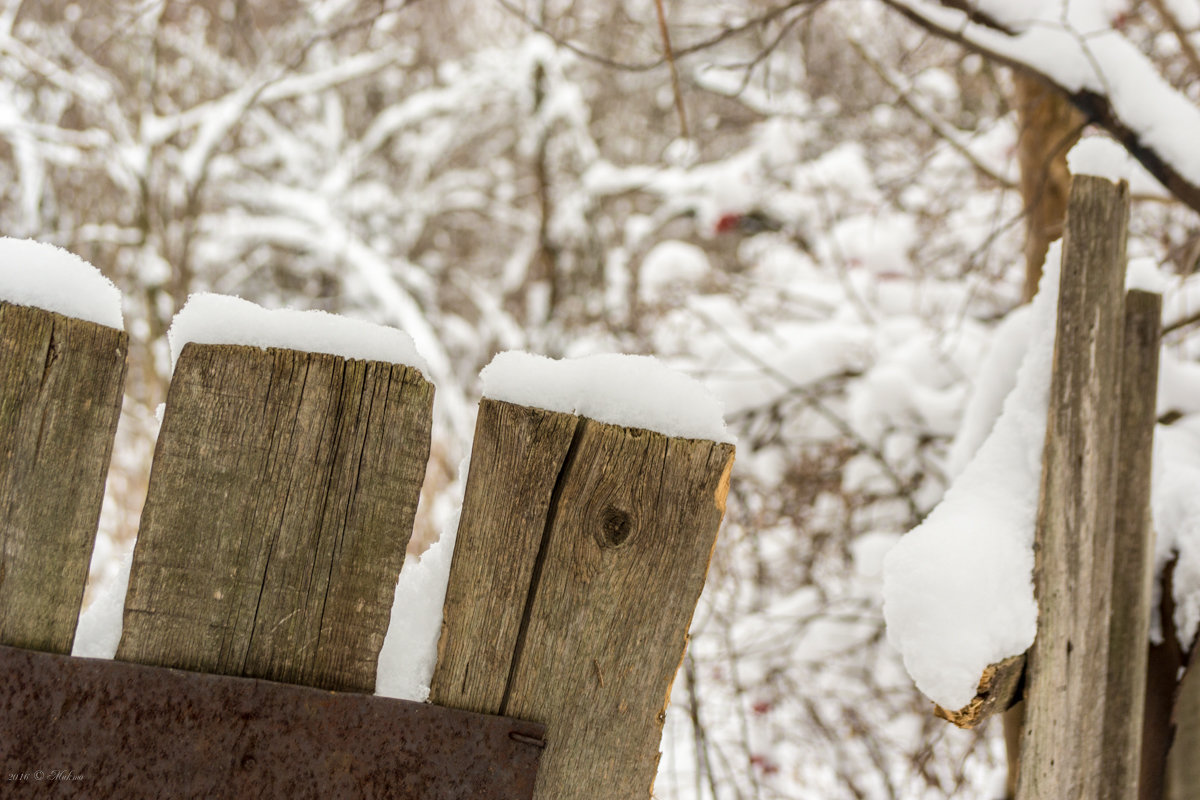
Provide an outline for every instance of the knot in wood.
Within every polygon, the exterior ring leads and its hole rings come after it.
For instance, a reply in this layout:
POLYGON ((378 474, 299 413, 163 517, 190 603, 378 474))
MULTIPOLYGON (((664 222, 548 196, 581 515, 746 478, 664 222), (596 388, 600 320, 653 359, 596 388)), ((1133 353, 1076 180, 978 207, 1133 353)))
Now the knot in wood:
POLYGON ((628 538, 632 528, 630 514, 625 511, 609 505, 603 512, 598 538, 601 547, 611 548, 620 547, 628 538))

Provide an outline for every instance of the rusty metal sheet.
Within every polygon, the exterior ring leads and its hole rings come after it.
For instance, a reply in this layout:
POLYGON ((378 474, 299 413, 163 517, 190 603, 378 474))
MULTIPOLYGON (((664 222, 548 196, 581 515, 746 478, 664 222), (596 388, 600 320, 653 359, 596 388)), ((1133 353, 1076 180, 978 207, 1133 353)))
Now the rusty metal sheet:
POLYGON ((543 725, 417 703, 275 683, 0 647, 0 796, 27 794, 105 798, 399 798, 403 800, 521 800, 531 798, 545 732, 543 725))

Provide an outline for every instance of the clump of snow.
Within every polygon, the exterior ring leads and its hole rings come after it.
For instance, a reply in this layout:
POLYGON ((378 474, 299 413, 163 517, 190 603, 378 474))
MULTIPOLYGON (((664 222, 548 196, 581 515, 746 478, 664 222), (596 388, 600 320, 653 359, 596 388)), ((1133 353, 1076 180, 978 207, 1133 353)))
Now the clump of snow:
POLYGON ((1037 610, 1032 583, 1034 533, 1053 353, 1061 246, 1057 243, 1050 249, 1039 289, 1031 310, 1029 346, 995 427, 942 500, 921 525, 904 536, 884 561, 884 608, 889 640, 897 647, 917 687, 942 707, 959 710, 973 698, 985 667, 1027 650, 1036 635, 1037 610))
POLYGON ((652 356, 605 354, 558 360, 524 352, 508 351, 497 355, 481 373, 484 395, 493 399, 560 412, 577 414, 602 422, 657 431, 669 436, 727 442, 735 441, 724 422, 722 404, 696 380, 670 369, 652 356))
POLYGON ((72 253, 53 245, 28 240, 0 237, 0 299, 16 305, 32 306, 123 331, 123 319, 121 309, 121 294, 117 287, 95 267, 72 253))
POLYGON ((437 647, 442 624, 444 602, 457 533, 459 514, 455 514, 439 539, 418 558, 406 559, 396 585, 390 622, 379 657, 375 693, 381 696, 424 702, 429 698, 430 684, 437 658, 437 647))
POLYGON ((1125 148, 1109 137, 1098 135, 1081 139, 1067 154, 1068 168, 1073 175, 1090 175, 1106 178, 1114 182, 1124 180, 1129 183, 1131 193, 1159 197, 1170 197, 1169 192, 1134 159, 1125 148))
POLYGON ((1158 267, 1154 259, 1144 257, 1129 260, 1126 275, 1125 286, 1126 290, 1139 290, 1159 294, 1165 293, 1169 287, 1169 280, 1158 267))
MULTIPOLYGON (((1175 607, 1174 623, 1180 645, 1186 650, 1194 643, 1200 623, 1200 495, 1196 490, 1200 483, 1200 416, 1190 415, 1168 426, 1158 425, 1155 434, 1151 505, 1156 537, 1156 574, 1161 577, 1164 567, 1173 558, 1177 558, 1172 578, 1175 607)), ((1153 614, 1151 638, 1156 642, 1162 641, 1162 633, 1157 616, 1153 614)), ((1161 582, 1156 587, 1156 594, 1161 595, 1161 582)))
MULTIPOLYGON (((72 652, 73 656, 110 659, 114 657, 123 631, 123 612, 133 556, 133 543, 129 542, 127 550, 119 560, 116 574, 110 579, 99 584, 87 606, 83 608, 79 615, 72 652)), ((97 537, 97 546, 101 545, 101 537, 97 537)))
POLYGON ((640 266, 638 291, 639 297, 644 303, 659 300, 669 288, 693 286, 703 280, 711 272, 711 266, 704 250, 690 243, 674 240, 668 240, 658 244, 646 254, 640 266))
POLYGON ((416 349, 411 337, 402 330, 318 311, 269 310, 237 297, 207 293, 192 294, 182 309, 175 315, 168 333, 172 364, 177 362, 184 345, 189 343, 245 345, 263 348, 281 348, 330 354, 352 359, 372 360, 413 366, 428 377, 429 367, 416 349))
POLYGON ((961 473, 991 432, 1001 413, 1005 399, 1013 388, 1019 367, 1028 350, 1032 319, 1030 306, 1021 306, 1008 314, 995 330, 989 347, 976 373, 974 387, 964 412, 962 422, 954 439, 947 462, 947 473, 950 478, 956 478, 961 473))

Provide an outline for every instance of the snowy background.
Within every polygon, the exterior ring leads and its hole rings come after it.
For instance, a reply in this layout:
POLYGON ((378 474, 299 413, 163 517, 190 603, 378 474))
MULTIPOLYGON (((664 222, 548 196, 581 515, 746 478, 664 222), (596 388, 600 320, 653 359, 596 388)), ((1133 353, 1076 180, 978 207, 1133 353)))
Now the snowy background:
MULTIPOLYGON (((583 4, 562 0, 122 0, 112 3, 0 1, 0 233, 57 244, 95 264, 122 291, 124 323, 132 338, 127 395, 94 559, 91 598, 118 582, 136 527, 172 357, 165 332, 191 293, 235 294, 266 307, 329 311, 407 331, 437 387, 433 452, 410 553, 423 553, 454 520, 483 367, 501 350, 525 350, 555 357, 621 352, 652 354, 703 383, 721 400, 738 452, 726 518, 669 713, 656 797, 680 800, 994 797, 1003 769, 998 724, 967 733, 934 718, 884 633, 881 577, 884 554, 939 503, 953 471, 952 445, 974 386, 1011 386, 1023 345, 1007 356, 1005 319, 1021 302, 1023 223, 1015 150, 1020 132, 1005 68, 912 24, 889 6, 905 6, 957 25, 936 3, 863 0, 667 2, 689 137, 684 140, 652 3, 611 0, 583 4)), ((1001 20, 1016 31, 1058 30, 1050 45, 1003 41, 962 25, 964 37, 1009 58, 1060 51, 1036 66, 1080 70, 1087 59, 1058 40, 1114 46, 1121 62, 1156 74, 1153 109, 1120 106, 1154 136, 1155 107, 1186 133, 1200 90, 1200 4, 1195 0, 1137 3, 1107 0, 1079 16, 1001 20)), ((1195 213, 1145 176, 1137 176, 1128 254, 1162 270, 1169 355, 1185 368, 1200 356, 1199 286, 1200 226, 1195 213)))

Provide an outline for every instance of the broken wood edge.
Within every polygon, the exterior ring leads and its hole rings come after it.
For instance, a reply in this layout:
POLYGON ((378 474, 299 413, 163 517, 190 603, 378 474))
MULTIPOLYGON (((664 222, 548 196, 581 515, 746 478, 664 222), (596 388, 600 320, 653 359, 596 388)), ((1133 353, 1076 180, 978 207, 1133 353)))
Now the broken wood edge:
POLYGON ((934 705, 934 715, 964 729, 974 728, 991 715, 1007 710, 1022 700, 1026 658, 1026 653, 1021 653, 985 667, 978 685, 976 696, 959 710, 948 710, 939 705, 934 705))

